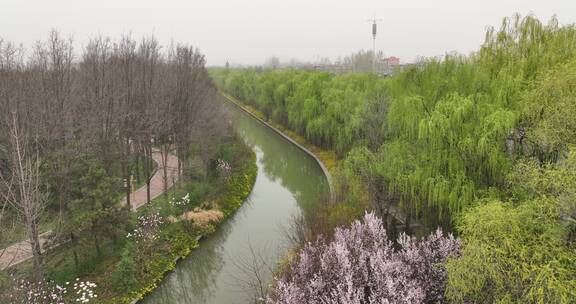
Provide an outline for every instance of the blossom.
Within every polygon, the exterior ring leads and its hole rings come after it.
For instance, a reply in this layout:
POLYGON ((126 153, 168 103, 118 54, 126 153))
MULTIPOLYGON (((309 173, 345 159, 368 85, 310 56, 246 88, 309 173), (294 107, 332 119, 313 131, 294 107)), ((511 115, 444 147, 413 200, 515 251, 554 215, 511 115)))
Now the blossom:
POLYGON ((23 280, 16 281, 9 295, 12 303, 43 304, 49 304, 56 303, 60 304, 73 303, 90 303, 92 299, 97 298, 97 294, 93 291, 97 286, 96 284, 88 281, 82 281, 77 277, 71 291, 77 291, 74 293, 69 292, 68 286, 70 282, 67 282, 62 286, 51 281, 31 282, 23 280))
POLYGON ((361 221, 356 221, 348 228, 336 228, 333 241, 327 242, 320 238, 315 242, 306 244, 300 251, 297 257, 291 261, 290 268, 283 276, 275 279, 275 290, 265 299, 266 304, 329 303, 361 304, 368 303, 406 304, 411 303, 443 303, 447 274, 442 264, 450 256, 458 253, 461 243, 451 235, 446 236, 439 230, 419 241, 405 234, 401 234, 398 240, 398 250, 388 238, 381 219, 368 212, 361 221))
POLYGON ((232 169, 231 165, 225 161, 221 159, 218 159, 217 162, 216 168, 220 175, 222 177, 227 180, 230 176, 232 169))
POLYGON ((176 201, 174 197, 170 199, 169 204, 173 206, 175 206, 188 205, 190 202, 190 196, 188 192, 180 201, 176 201))

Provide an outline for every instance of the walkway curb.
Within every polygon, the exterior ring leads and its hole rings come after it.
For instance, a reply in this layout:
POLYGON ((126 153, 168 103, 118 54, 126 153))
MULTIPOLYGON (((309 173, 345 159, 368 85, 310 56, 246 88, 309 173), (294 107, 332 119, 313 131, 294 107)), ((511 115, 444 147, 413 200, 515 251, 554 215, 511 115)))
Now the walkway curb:
POLYGON ((321 168, 329 184, 330 196, 331 201, 335 201, 335 194, 332 177, 330 173, 325 165, 319 157, 302 145, 286 134, 269 123, 248 110, 239 101, 232 97, 226 94, 221 92, 220 94, 228 101, 244 112, 248 114, 259 122, 275 132, 286 140, 293 144, 300 149, 313 158, 318 164, 321 168))
MULTIPOLYGON (((309 155, 314 158, 321 168, 325 175, 329 184, 331 201, 335 201, 335 193, 332 178, 329 171, 321 160, 315 154, 283 132, 270 124, 250 111, 239 101, 233 97, 221 92, 219 93, 229 102, 249 115, 293 144, 309 155)), ((400 216, 398 214, 399 212, 395 206, 390 206, 389 214, 402 224, 406 221, 400 216)), ((411 223, 409 227, 416 227, 421 226, 421 223, 411 223)))

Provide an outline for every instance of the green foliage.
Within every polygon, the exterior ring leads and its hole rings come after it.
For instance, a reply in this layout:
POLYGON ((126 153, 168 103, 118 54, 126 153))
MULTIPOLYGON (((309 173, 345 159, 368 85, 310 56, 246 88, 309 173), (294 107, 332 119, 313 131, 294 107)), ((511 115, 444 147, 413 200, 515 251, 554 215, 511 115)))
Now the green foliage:
POLYGON ((154 290, 159 282, 163 279, 166 273, 174 269, 177 260, 186 256, 199 245, 196 239, 197 234, 192 234, 183 227, 185 226, 181 223, 172 223, 168 225, 160 232, 159 237, 154 243, 155 249, 149 256, 140 257, 143 262, 135 268, 130 269, 134 254, 130 245, 124 249, 122 258, 115 274, 117 279, 121 276, 127 276, 128 279, 132 279, 133 284, 127 285, 126 289, 118 288, 114 295, 110 301, 112 303, 130 303, 135 299, 139 299, 154 290), (126 262, 124 260, 125 256, 124 254, 130 255, 126 262), (126 267, 125 271, 119 268, 126 267), (132 252, 131 254, 127 254, 127 252, 132 252), (126 263, 123 267, 122 263, 126 263))
POLYGON ((122 252, 121 259, 117 267, 112 275, 112 280, 114 288, 118 291, 123 292, 127 292, 131 291, 136 284, 135 273, 135 264, 132 251, 133 251, 132 243, 128 241, 122 252))
POLYGON ((461 258, 451 261, 448 266, 450 280, 448 294, 454 302, 489 303, 495 302, 510 303, 573 303, 576 298, 576 247, 574 243, 576 238, 576 156, 573 149, 575 129, 573 121, 575 116, 576 94, 574 64, 574 59, 538 76, 523 95, 522 101, 526 107, 521 110, 522 119, 521 126, 527 134, 519 149, 536 157, 531 159, 519 159, 507 177, 509 203, 494 201, 479 207, 464 215, 459 228, 465 240, 461 258))
POLYGON ((0 286, 5 286, 5 284, 9 282, 10 278, 8 274, 3 271, 0 271, 0 286))
POLYGON ((576 247, 574 236, 576 224, 576 153, 572 152, 562 163, 541 165, 533 160, 520 160, 507 178, 512 200, 507 203, 492 201, 475 208, 462 217, 459 228, 464 239, 462 257, 450 261, 447 268, 449 272, 449 296, 456 302, 487 303, 498 302, 521 303, 572 303, 576 298, 576 247))
POLYGON ((448 296, 457 303, 571 303, 576 297, 576 257, 575 248, 566 246, 566 228, 557 221, 559 214, 555 202, 543 198, 527 202, 517 207, 497 201, 491 201, 465 214, 459 227, 464 238, 462 257, 448 262, 449 283, 448 296))
POLYGON ((47 182, 50 202, 54 205, 49 212, 55 212, 61 207, 61 214, 51 214, 47 220, 52 222, 52 229, 60 238, 54 242, 69 242, 48 253, 45 258, 46 277, 59 283, 92 274, 97 271, 102 264, 118 256, 124 242, 124 237, 129 229, 132 222, 131 213, 127 208, 118 208, 120 184, 119 179, 116 175, 108 173, 101 162, 87 155, 82 154, 74 156, 67 169, 67 176, 66 189, 58 189, 58 176, 54 175, 51 171, 57 164, 48 159, 44 161, 42 169, 43 179, 47 182), (58 193, 66 193, 61 197, 58 193))
POLYGON ((260 73, 253 70, 213 70, 212 74, 221 88, 235 97, 245 102, 261 111, 265 117, 288 127, 307 138, 310 142, 324 148, 331 148, 342 156, 351 149, 357 139, 366 137, 365 121, 371 112, 367 110, 366 101, 382 97, 381 91, 384 89, 380 78, 370 74, 350 74, 338 76, 317 72, 307 72, 292 70, 268 70, 260 73))
POLYGON ((532 16, 505 18, 499 30, 489 28, 482 48, 470 56, 448 55, 441 59, 426 60, 405 69, 388 79, 365 74, 331 75, 325 73, 288 70, 263 71, 249 70, 213 70, 212 75, 222 89, 319 146, 336 151, 344 160, 334 176, 340 194, 339 206, 361 205, 367 201, 378 202, 391 200, 399 203, 407 213, 433 226, 438 223, 451 228, 454 224, 463 239, 463 255, 448 262, 449 282, 448 296, 456 303, 574 303, 576 299, 576 185, 576 157, 574 151, 576 136, 576 31, 575 25, 559 26, 555 17, 546 25, 532 16))
POLYGON ((232 168, 232 173, 226 184, 226 188, 223 192, 223 196, 220 201, 220 206, 225 215, 228 216, 238 209, 249 195, 255 182, 257 173, 256 156, 247 146, 238 144, 239 145, 227 145, 221 153, 222 158, 239 168, 232 168))
POLYGON ((342 156, 355 147, 367 145, 372 151, 381 150, 379 160, 386 168, 382 180, 392 197, 396 197, 405 208, 420 218, 437 218, 451 226, 451 219, 473 205, 478 198, 503 196, 506 176, 513 166, 506 144, 507 139, 521 130, 521 123, 530 126, 541 124, 533 133, 535 138, 546 138, 536 150, 548 150, 572 135, 573 113, 574 64, 566 63, 576 57, 576 29, 572 26, 560 27, 554 18, 546 26, 532 16, 525 17, 515 16, 504 20, 499 30, 490 29, 480 50, 470 56, 448 55, 441 60, 433 59, 420 62, 390 78, 381 78, 367 74, 330 75, 325 73, 288 70, 259 71, 253 70, 213 70, 212 76, 223 90, 265 113, 278 123, 285 125, 319 146, 332 149, 342 156), (546 92, 546 85, 551 86, 563 80, 561 91, 546 92), (558 65, 566 65, 540 82, 535 81, 558 65), (525 93, 533 86, 541 89, 525 97, 525 93), (562 115, 561 109, 567 109, 570 115, 562 115), (556 97, 564 98, 556 104, 556 97))
POLYGON ((512 165, 506 153, 505 144, 508 135, 515 129, 526 106, 521 100, 522 91, 539 75, 546 70, 575 56, 574 47, 567 47, 576 43, 576 30, 572 27, 559 28, 555 19, 546 27, 533 17, 519 18, 505 19, 500 31, 489 30, 485 43, 479 52, 470 57, 448 56, 441 62, 433 61, 412 68, 391 79, 389 85, 392 101, 387 123, 392 136, 385 145, 393 145, 396 140, 410 146, 414 159, 414 166, 390 179, 390 183, 402 188, 403 201, 413 203, 418 210, 433 210, 439 217, 461 212, 490 189, 503 189, 505 177, 512 165))
MULTIPOLYGON (((113 303, 128 303, 137 298, 141 298, 155 289, 157 285, 164 277, 166 273, 174 269, 177 260, 186 257, 195 248, 199 246, 197 238, 209 234, 216 229, 212 226, 205 228, 199 228, 186 221, 168 222, 158 231, 158 237, 150 245, 154 250, 145 253, 132 251, 129 241, 124 249, 122 258, 114 274, 118 277, 126 275, 130 276, 130 260, 124 261, 128 252, 132 252, 130 256, 131 259, 137 258, 141 262, 134 273, 134 284, 132 288, 118 289, 111 297, 113 303), (127 270, 121 270, 124 266, 127 270)), ((257 172, 256 159, 254 152, 237 137, 232 137, 229 141, 223 142, 220 149, 214 157, 224 159, 232 165, 232 173, 228 181, 223 183, 221 179, 208 175, 204 181, 196 181, 184 183, 180 182, 177 191, 177 197, 194 192, 195 184, 199 182, 211 191, 195 195, 190 195, 192 206, 199 206, 201 202, 211 199, 217 202, 227 218, 247 199, 254 184, 257 172)), ((183 210, 169 206, 167 197, 161 196, 150 205, 139 209, 139 213, 146 214, 158 212, 166 217, 180 215, 183 210)))
POLYGON ((365 147, 358 147, 350 151, 338 172, 337 182, 346 181, 346 184, 338 185, 339 194, 351 203, 365 200, 370 201, 377 209, 386 194, 383 181, 386 169, 381 160, 381 153, 373 152, 365 147), (368 193, 365 188, 369 189, 368 193))
POLYGON ((119 196, 116 192, 112 191, 119 183, 119 178, 110 177, 102 166, 97 162, 93 160, 77 161, 74 164, 71 182, 71 194, 69 208, 72 221, 75 225, 81 225, 88 222, 93 219, 101 217, 104 210, 112 207, 117 203, 119 196))
MULTIPOLYGON (((73 235, 74 239, 46 253, 44 260, 47 279, 53 280, 60 285, 77 277, 88 278, 98 285, 98 303, 128 303, 152 291, 168 272, 174 269, 177 260, 186 256, 199 245, 196 238, 212 233, 216 228, 212 225, 200 228, 187 221, 170 221, 189 209, 175 208, 168 203, 169 196, 159 196, 150 204, 138 209, 138 214, 147 214, 159 212, 164 216, 164 222, 157 234, 146 246, 146 250, 139 249, 126 236, 128 231, 134 231, 135 214, 127 208, 119 208, 118 179, 104 171, 101 162, 83 156, 73 161, 70 172, 70 199, 66 205, 65 221, 61 237, 68 238, 73 235)), ((250 193, 256 178, 257 168, 253 151, 245 145, 240 137, 232 136, 219 137, 215 151, 209 155, 209 159, 223 159, 230 163, 232 170, 229 180, 223 180, 212 174, 187 175, 168 191, 171 196, 175 192, 178 199, 190 192, 190 208, 201 207, 206 203, 216 202, 210 207, 219 206, 229 216, 243 203, 250 193)), ((28 261, 15 267, 17 278, 25 278, 31 266, 28 261)), ((205 171, 206 168, 195 168, 191 161, 185 171, 205 171)), ((189 154, 197 163, 199 155, 193 151, 189 154)), ((6 281, 0 271, 0 289, 6 281)))
POLYGON ((533 83, 525 95, 523 101, 526 102, 526 107, 523 112, 523 126, 528 129, 528 138, 535 143, 535 147, 541 154, 542 159, 557 159, 570 143, 574 144, 576 140, 576 60, 572 60, 566 64, 561 65, 543 76, 533 83))

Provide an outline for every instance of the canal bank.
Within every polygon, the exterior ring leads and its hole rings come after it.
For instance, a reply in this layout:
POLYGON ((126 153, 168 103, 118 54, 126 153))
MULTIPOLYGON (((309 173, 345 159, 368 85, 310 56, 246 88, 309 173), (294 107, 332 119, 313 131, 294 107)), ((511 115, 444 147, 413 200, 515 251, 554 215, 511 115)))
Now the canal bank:
POLYGON ((321 168, 328 182, 331 200, 334 200, 335 193, 331 174, 325 163, 335 163, 335 155, 329 155, 322 157, 330 152, 325 151, 321 151, 316 147, 311 148, 309 143, 307 148, 304 142, 300 143, 294 139, 294 135, 290 136, 285 133, 286 132, 279 129, 280 126, 276 126, 271 122, 266 121, 256 110, 243 104, 228 94, 221 93, 225 100, 238 108, 281 136, 285 139, 293 144, 311 157, 315 159, 318 164, 321 168), (316 151, 318 152, 313 152, 312 150, 316 151))
MULTIPOLYGON (((253 303, 247 286, 242 283, 250 279, 251 274, 246 271, 248 265, 254 262, 254 256, 258 257, 259 263, 273 266, 289 248, 289 240, 285 232, 292 223, 292 219, 330 194, 329 184, 323 169, 316 159, 287 139, 266 126, 235 106, 229 105, 234 127, 238 133, 256 153, 258 172, 255 185, 249 198, 230 219, 225 222, 210 236, 200 241, 200 246, 186 258, 179 262, 175 270, 168 274, 155 290, 143 300, 143 303, 253 303)), ((261 269, 260 278, 267 283, 271 278, 270 271, 261 269)))

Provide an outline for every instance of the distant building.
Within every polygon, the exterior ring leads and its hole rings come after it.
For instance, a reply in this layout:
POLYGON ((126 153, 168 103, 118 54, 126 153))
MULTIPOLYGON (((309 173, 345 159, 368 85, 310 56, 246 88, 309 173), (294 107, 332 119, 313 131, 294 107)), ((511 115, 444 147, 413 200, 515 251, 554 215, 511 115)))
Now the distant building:
POLYGON ((386 58, 386 62, 387 61, 389 66, 396 66, 400 65, 400 58, 393 56, 386 58))
POLYGON ((347 57, 344 61, 339 60, 333 63, 328 62, 326 63, 306 64, 298 65, 291 65, 291 67, 299 69, 322 71, 334 74, 340 74, 354 72, 371 72, 373 71, 377 74, 383 76, 392 76, 395 72, 403 69, 406 64, 400 64, 400 58, 393 56, 385 58, 381 52, 376 63, 373 67, 371 53, 367 53, 362 56, 358 56, 351 58, 347 57))

